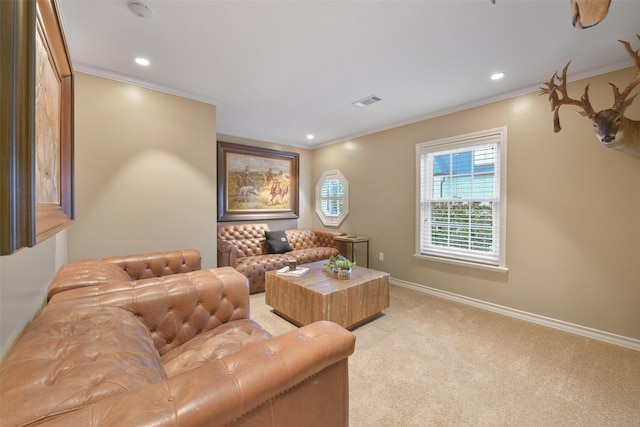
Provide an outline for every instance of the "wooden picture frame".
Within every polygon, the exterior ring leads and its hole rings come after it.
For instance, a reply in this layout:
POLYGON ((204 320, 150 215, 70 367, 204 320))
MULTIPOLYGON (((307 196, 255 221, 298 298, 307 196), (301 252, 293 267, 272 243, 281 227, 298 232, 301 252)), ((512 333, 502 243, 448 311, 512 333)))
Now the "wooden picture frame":
POLYGON ((249 221, 275 219, 287 219, 298 218, 299 200, 299 154, 295 153, 217 141, 217 151, 218 221, 249 221))
POLYGON ((74 217, 73 184, 73 76, 71 63, 59 16, 56 0, 38 0, 26 2, 2 2, 2 20, 0 24, 12 37, 3 37, 1 49, 6 55, 2 67, 2 87, 14 87, 14 91, 4 91, 1 99, 3 113, 0 119, 3 143, 2 172, 0 224, 0 255, 8 255, 24 247, 32 247, 71 225, 74 217))

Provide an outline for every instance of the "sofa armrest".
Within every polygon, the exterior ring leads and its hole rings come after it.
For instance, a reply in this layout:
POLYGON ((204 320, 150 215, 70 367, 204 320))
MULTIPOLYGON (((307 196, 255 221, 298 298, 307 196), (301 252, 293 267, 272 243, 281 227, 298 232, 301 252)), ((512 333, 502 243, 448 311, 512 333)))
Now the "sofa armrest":
POLYGON ((237 256, 238 248, 234 245, 224 240, 218 239, 217 242, 217 266, 222 267, 229 266, 235 268, 237 267, 237 256))
POLYGON ((161 355, 184 343, 200 333, 217 327, 230 321, 249 318, 249 287, 247 278, 232 268, 225 267, 134 281, 115 281, 93 286, 74 289, 53 295, 49 304, 63 303, 70 300, 77 306, 91 306, 96 307, 109 306, 122 308, 135 314, 150 331, 156 348, 161 355))
POLYGON ((183 250, 174 250, 159 252, 101 258, 102 261, 117 265, 125 271, 130 276, 132 280, 136 280, 154 277, 160 277, 168 275, 200 270, 201 268, 201 255, 199 251, 195 249, 187 249, 183 250))
POLYGON ((47 300, 50 301, 57 295, 77 289, 88 288, 94 288, 102 286, 108 283, 119 282, 127 282, 131 280, 130 276, 118 266, 98 259, 90 259, 71 262, 62 266, 55 275, 48 287, 47 294, 47 300))
POLYGON ((150 426, 258 425, 267 426, 279 425, 290 426, 348 426, 348 383, 347 358, 354 352, 355 336, 345 329, 331 322, 320 321, 263 342, 248 346, 237 352, 169 379, 123 394, 106 398, 95 404, 61 416, 44 425, 118 426, 123 425, 150 426))
POLYGON ((334 240, 335 236, 345 235, 345 232, 337 232, 325 230, 315 229, 313 231, 316 236, 316 245, 319 247, 326 247, 337 248, 337 245, 334 240))

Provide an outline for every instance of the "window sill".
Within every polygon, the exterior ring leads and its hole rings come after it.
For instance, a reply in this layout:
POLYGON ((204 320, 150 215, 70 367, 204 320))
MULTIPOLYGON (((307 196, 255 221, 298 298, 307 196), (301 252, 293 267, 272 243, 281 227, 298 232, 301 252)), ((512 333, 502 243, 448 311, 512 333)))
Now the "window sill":
POLYGON ((510 270, 506 267, 504 267, 473 262, 439 257, 420 254, 414 254, 414 258, 425 260, 438 262, 467 267, 481 269, 496 272, 502 273, 506 273, 510 270))

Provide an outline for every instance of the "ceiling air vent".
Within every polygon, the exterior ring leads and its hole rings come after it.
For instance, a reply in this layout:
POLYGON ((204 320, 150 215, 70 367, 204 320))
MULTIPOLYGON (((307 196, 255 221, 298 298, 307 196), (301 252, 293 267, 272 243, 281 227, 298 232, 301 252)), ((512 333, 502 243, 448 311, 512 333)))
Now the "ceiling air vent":
POLYGON ((355 107, 363 108, 376 102, 381 101, 381 98, 378 97, 374 95, 365 98, 358 101, 352 103, 352 105, 357 106, 355 107))

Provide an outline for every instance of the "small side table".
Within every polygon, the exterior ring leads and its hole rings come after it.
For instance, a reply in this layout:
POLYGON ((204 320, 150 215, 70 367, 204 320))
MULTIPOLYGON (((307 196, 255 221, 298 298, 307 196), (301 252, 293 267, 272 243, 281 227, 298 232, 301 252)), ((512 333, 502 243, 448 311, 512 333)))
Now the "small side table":
POLYGON ((355 245, 358 243, 366 243, 367 265, 367 269, 369 266, 369 237, 350 235, 344 235, 340 236, 335 236, 333 240, 351 244, 351 261, 355 263, 356 262, 355 255, 355 245))

